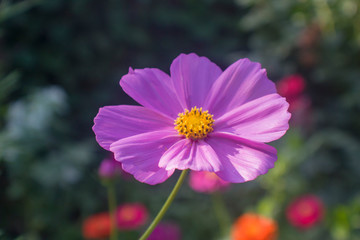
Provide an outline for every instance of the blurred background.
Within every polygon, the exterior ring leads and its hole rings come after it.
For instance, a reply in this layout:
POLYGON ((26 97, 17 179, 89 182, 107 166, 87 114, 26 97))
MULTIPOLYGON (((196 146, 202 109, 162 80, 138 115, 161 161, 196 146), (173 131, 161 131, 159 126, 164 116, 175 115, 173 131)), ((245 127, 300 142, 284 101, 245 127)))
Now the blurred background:
MULTIPOLYGON (((279 92, 289 100, 292 114, 291 128, 283 138, 271 144, 277 147, 279 158, 273 170, 252 182, 231 185, 221 194, 232 222, 247 211, 259 214, 277 221, 279 240, 308 239, 360 239, 360 6, 359 0, 176 0, 162 1, 140 0, 77 1, 57 0, 1 0, 0 8, 0 239, 83 239, 83 223, 90 215, 107 211, 107 192, 100 179, 98 169, 102 160, 111 156, 97 144, 91 128, 99 107, 107 105, 136 104, 118 85, 120 77, 127 73, 129 66, 134 68, 157 67, 168 73, 171 62, 178 54, 194 52, 207 57, 224 69, 238 59, 246 57, 259 62, 266 68, 270 79, 277 83, 279 92), (320 205, 320 214, 314 223, 302 225, 291 219, 290 206, 303 196, 315 196, 320 205)), ((223 239, 209 194, 197 192, 185 184, 164 219, 176 224, 182 239, 223 239)), ((159 210, 176 180, 175 175, 163 184, 152 186, 140 183, 123 173, 115 179, 117 204, 138 202, 146 207, 150 218, 145 225, 134 230, 122 231, 120 239, 135 239, 159 210)))

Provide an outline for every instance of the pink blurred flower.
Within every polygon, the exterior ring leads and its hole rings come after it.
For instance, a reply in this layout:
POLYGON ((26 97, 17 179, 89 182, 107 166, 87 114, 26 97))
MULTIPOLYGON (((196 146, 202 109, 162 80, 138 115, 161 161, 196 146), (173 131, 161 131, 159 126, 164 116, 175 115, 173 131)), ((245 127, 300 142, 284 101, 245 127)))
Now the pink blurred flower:
POLYGON ((124 91, 143 106, 108 106, 101 108, 94 120, 93 130, 97 141, 103 148, 114 153, 116 160, 120 161, 124 170, 134 175, 137 180, 150 184, 157 184, 163 182, 173 174, 175 169, 213 172, 226 181, 239 183, 253 180, 273 167, 277 158, 276 149, 266 143, 279 139, 288 129, 290 116, 286 100, 276 93, 275 84, 268 79, 266 72, 259 63, 253 62, 248 59, 240 59, 223 71, 207 58, 192 54, 181 54, 172 62, 169 75, 156 68, 132 69, 120 79, 120 84, 124 91))
POLYGON ((230 183, 219 178, 215 173, 202 171, 200 172, 196 171, 192 171, 190 172, 189 183, 190 187, 194 190, 199 192, 210 193, 217 191, 222 190, 229 186, 230 183))
POLYGON ((128 203, 121 205, 117 208, 116 213, 116 215, 117 225, 120 230, 133 230, 138 228, 145 224, 148 218, 148 212, 145 206, 139 203, 128 203))
POLYGON ((154 230, 147 240, 180 240, 181 238, 181 233, 180 229, 177 224, 171 223, 160 223, 154 230))
POLYGON ((107 158, 102 161, 98 170, 98 173, 101 178, 112 178, 115 176, 120 174, 121 172, 121 163, 117 162, 115 159, 111 158, 107 158))
POLYGON ((324 215, 324 206, 322 200, 316 196, 312 195, 305 195, 298 198, 294 201, 287 207, 286 214, 288 220, 292 225, 301 229, 305 229, 309 228, 313 226, 322 220, 324 215))
POLYGON ((112 178, 118 175, 120 175, 123 179, 128 180, 133 176, 122 169, 122 164, 114 158, 113 154, 112 156, 103 160, 100 164, 98 171, 99 176, 102 178, 112 178))

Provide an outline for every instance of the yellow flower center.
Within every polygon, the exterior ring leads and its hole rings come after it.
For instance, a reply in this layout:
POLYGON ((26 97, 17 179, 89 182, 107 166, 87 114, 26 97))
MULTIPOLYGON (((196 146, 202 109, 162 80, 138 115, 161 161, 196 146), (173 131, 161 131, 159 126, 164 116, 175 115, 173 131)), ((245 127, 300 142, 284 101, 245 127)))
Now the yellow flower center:
POLYGON ((175 128, 179 133, 179 135, 183 135, 187 138, 191 138, 195 140, 205 138, 207 134, 213 131, 212 127, 214 122, 213 115, 209 114, 208 111, 202 111, 202 107, 198 109, 195 105, 190 111, 186 109, 184 113, 179 113, 178 117, 175 121, 175 128))

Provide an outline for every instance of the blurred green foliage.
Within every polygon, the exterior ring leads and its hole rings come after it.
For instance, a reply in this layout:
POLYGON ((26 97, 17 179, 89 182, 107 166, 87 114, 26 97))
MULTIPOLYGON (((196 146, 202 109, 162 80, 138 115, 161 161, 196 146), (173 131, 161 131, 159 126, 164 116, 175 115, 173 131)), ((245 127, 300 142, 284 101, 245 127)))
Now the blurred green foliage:
MULTIPOLYGON (((274 169, 254 182, 236 185, 223 195, 233 220, 245 211, 254 211, 273 217, 280 223, 280 239, 340 239, 360 239, 360 177, 359 155, 360 151, 360 24, 360 3, 356 0, 301 0, 297 1, 277 0, 250 0, 152 1, 148 0, 100 1, 81 0, 73 1, 58 0, 46 1, 25 0, 21 1, 1 1, 0 6, 0 208, 0 239, 81 239, 81 223, 87 216, 107 209, 106 193, 97 176, 97 167, 106 154, 96 143, 91 129, 92 120, 100 106, 114 104, 136 104, 119 88, 118 81, 130 66, 136 68, 155 67, 168 71, 172 59, 182 52, 194 52, 206 56, 224 68, 238 58, 247 57, 262 64, 268 71, 269 78, 275 81, 291 73, 301 73, 306 79, 307 87, 306 94, 311 98, 311 113, 299 116, 307 119, 300 124, 295 124, 285 137, 276 143, 280 155, 274 169), (316 227, 300 234, 285 218, 286 205, 296 197, 307 193, 316 194, 323 199, 327 207, 326 220, 316 227)), ((221 237, 209 196, 195 193, 185 185, 166 217, 180 224, 183 231, 183 239, 217 239, 221 237)), ((148 186, 132 180, 118 179, 118 202, 135 201, 145 203, 153 217, 161 206, 174 182, 174 177, 159 186, 148 186)), ((133 237, 135 233, 129 233, 129 238, 133 237)))

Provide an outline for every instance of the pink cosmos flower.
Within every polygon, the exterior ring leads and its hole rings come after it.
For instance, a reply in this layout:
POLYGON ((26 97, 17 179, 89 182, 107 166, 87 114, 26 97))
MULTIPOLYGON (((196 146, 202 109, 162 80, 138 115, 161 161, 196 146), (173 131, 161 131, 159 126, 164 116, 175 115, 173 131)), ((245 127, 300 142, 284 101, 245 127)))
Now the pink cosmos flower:
POLYGON ((93 129, 96 135, 97 142, 104 148, 113 152, 116 160, 121 162, 124 170, 134 175, 137 180, 150 184, 157 184, 163 182, 172 175, 175 169, 214 172, 221 178, 226 181, 239 183, 252 180, 272 168, 277 158, 276 149, 264 143, 278 139, 287 132, 290 115, 287 111, 289 105, 284 98, 277 94, 275 84, 267 78, 266 70, 261 68, 260 64, 246 59, 240 59, 227 68, 224 72, 207 58, 191 54, 181 54, 172 62, 169 75, 156 68, 147 68, 134 70, 130 68, 129 73, 122 77, 120 84, 124 91, 143 106, 129 106, 123 105, 102 107, 95 118, 93 129))
POLYGON ((171 223, 159 223, 147 240, 180 240, 181 238, 181 232, 179 227, 178 226, 178 225, 171 223))
POLYGON ((286 213, 287 218, 292 225, 301 229, 306 229, 312 227, 323 219, 324 211, 324 206, 322 201, 317 196, 311 195, 304 195, 306 196, 299 197, 288 206, 286 213))
POLYGON ((138 228, 145 224, 148 218, 148 212, 145 206, 139 203, 128 203, 121 205, 117 208, 116 213, 116 219, 117 225, 120 230, 133 230, 138 228))
POLYGON ((192 171, 190 172, 189 183, 190 187, 194 190, 200 192, 207 193, 211 193, 217 191, 222 190, 229 186, 230 183, 219 178, 215 173, 202 171, 200 172, 196 171, 192 171))

